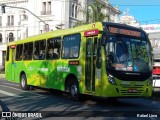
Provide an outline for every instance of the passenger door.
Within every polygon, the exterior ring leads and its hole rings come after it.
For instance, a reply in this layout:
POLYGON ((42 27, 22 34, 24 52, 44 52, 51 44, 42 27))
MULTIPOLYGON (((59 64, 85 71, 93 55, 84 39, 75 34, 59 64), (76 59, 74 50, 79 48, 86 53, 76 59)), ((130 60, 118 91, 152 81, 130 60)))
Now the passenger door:
POLYGON ((15 80, 15 69, 16 65, 15 60, 15 47, 12 46, 8 47, 9 52, 8 50, 9 57, 8 55, 9 59, 6 64, 6 68, 7 66, 6 71, 6 79, 9 80, 15 80))
POLYGON ((85 70, 86 68, 85 77, 85 84, 86 92, 93 92, 94 94, 95 90, 95 86, 96 74, 96 59, 97 43, 97 37, 89 37, 87 38, 86 47, 86 63, 85 70))

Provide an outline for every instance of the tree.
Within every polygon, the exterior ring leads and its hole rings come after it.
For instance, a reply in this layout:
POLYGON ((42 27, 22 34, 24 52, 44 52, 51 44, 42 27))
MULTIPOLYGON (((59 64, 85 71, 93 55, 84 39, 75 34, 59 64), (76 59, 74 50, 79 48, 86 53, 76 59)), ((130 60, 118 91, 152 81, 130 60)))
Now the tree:
POLYGON ((87 7, 81 10, 80 11, 86 19, 86 21, 80 21, 76 22, 75 26, 77 26, 90 23, 101 21, 105 21, 103 20, 109 21, 109 15, 104 13, 104 11, 106 8, 106 3, 105 5, 102 1, 98 0, 94 0, 94 1, 90 3, 87 5, 85 6, 87 7))

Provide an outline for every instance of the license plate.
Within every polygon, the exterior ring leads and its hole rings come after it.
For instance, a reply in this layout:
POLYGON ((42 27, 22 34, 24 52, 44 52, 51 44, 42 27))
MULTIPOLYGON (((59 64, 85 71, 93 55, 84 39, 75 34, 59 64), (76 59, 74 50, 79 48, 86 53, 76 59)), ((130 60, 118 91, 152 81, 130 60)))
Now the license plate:
POLYGON ((133 93, 137 92, 137 90, 135 89, 129 89, 128 92, 133 93))

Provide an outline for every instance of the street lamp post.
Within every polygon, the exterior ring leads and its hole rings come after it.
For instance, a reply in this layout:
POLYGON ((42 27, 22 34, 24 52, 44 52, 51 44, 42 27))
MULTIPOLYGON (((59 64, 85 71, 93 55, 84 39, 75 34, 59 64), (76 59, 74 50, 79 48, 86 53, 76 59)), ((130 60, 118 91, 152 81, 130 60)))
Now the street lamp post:
POLYGON ((1 7, 2 13, 5 13, 5 7, 15 8, 20 9, 22 9, 28 11, 30 13, 42 22, 43 22, 45 26, 44 27, 45 30, 48 31, 49 31, 49 26, 46 22, 45 24, 45 21, 44 21, 34 14, 34 13, 27 9, 22 7, 9 6, 4 4, 2 4, 0 5, 1 7))

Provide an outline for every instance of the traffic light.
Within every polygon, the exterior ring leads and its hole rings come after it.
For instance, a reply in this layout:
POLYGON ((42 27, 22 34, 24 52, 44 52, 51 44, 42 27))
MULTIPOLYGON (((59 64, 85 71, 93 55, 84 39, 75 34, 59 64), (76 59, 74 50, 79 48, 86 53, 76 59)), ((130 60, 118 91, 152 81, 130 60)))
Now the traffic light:
POLYGON ((5 13, 5 9, 6 5, 5 4, 1 4, 1 9, 2 13, 5 13))

